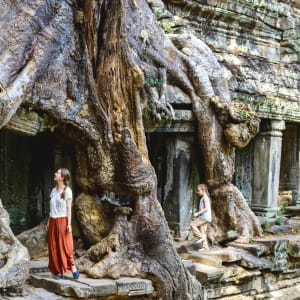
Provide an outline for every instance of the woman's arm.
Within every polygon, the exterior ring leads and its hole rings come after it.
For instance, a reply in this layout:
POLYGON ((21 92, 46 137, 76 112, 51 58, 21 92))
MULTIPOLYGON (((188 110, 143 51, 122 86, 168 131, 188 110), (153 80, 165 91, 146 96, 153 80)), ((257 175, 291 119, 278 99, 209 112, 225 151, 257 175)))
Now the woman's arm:
POLYGON ((66 200, 67 202, 67 217, 68 221, 67 226, 67 231, 70 232, 71 232, 72 229, 71 224, 71 215, 72 215, 71 211, 72 203, 72 199, 68 199, 66 200))
POLYGON ((194 214, 194 217, 197 217, 201 215, 207 211, 209 210, 209 206, 210 206, 208 197, 204 197, 204 207, 203 209, 199 211, 194 214))

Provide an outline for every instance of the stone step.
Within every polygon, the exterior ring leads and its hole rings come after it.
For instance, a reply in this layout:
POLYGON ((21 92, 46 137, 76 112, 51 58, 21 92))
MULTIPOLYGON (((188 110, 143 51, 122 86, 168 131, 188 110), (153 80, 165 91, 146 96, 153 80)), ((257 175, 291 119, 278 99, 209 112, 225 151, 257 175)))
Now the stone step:
POLYGON ((183 258, 186 259, 192 260, 192 261, 204 264, 210 266, 217 267, 221 267, 222 265, 222 261, 219 257, 215 256, 211 256, 204 253, 202 253, 207 251, 200 252, 194 251, 183 255, 183 258))
POLYGON ((289 215, 296 216, 300 216, 300 206, 287 206, 286 205, 285 210, 289 215))
POLYGON ((31 274, 40 273, 49 272, 48 265, 48 261, 39 261, 31 260, 30 262, 29 273, 31 274))
POLYGON ((233 242, 229 243, 228 242, 227 246, 232 246, 230 247, 242 249, 247 251, 253 255, 259 257, 265 255, 268 251, 268 247, 262 244, 257 244, 251 243, 253 244, 244 244, 233 242))
POLYGON ((64 279, 58 280, 54 279, 52 274, 48 273, 35 273, 30 275, 30 281, 34 286, 39 287, 63 296, 82 298, 114 296, 140 296, 152 294, 154 289, 151 281, 146 279, 132 278, 124 277, 116 280, 108 279, 94 279, 88 278, 82 273, 79 280, 75 280, 70 276, 65 276, 64 279))
POLYGON ((207 251, 203 251, 202 253, 211 256, 219 258, 222 262, 229 263, 235 262, 241 260, 241 256, 238 251, 234 249, 222 248, 221 249, 217 248, 211 248, 207 251))
POLYGON ((196 277, 198 281, 202 284, 209 282, 214 282, 212 281, 218 280, 223 276, 224 272, 225 271, 221 268, 214 267, 199 263, 195 263, 196 271, 196 277))

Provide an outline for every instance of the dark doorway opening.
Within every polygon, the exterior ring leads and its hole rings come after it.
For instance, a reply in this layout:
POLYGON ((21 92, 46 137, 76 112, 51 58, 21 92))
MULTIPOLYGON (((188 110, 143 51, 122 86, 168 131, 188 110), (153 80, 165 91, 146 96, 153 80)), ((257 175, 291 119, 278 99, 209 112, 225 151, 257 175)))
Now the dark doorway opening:
POLYGON ((0 197, 10 216, 10 224, 13 231, 16 234, 33 227, 39 224, 43 219, 49 215, 49 194, 54 185, 53 176, 56 169, 60 167, 67 167, 72 172, 72 178, 75 178, 74 174, 75 166, 75 151, 71 144, 66 143, 63 137, 58 138, 56 134, 46 133, 40 133, 35 136, 26 136, 20 135, 8 130, 4 129, 0 131, 0 197))

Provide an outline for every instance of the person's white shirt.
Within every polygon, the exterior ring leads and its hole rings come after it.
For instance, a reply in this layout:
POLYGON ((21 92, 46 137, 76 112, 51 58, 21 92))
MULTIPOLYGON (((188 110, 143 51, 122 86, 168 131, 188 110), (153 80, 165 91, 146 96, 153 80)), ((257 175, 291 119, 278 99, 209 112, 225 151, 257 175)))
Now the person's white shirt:
POLYGON ((50 196, 50 217, 53 218, 67 217, 67 200, 71 199, 72 201, 72 191, 70 187, 66 187, 65 192, 64 190, 65 194, 64 198, 60 198, 63 191, 59 192, 58 191, 56 187, 52 189, 50 196))

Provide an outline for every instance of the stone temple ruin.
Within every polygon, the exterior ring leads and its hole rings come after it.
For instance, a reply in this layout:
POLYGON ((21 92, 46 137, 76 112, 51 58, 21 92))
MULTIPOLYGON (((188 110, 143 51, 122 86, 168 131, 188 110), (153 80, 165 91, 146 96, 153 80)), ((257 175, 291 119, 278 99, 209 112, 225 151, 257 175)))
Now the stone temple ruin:
MULTIPOLYGON (((228 78, 232 100, 240 105, 242 113, 250 107, 255 111, 261 120, 259 132, 246 148, 236 150, 234 183, 242 192, 252 210, 259 216, 263 226, 268 227, 279 222, 281 216, 293 216, 297 214, 300 201, 300 77, 300 4, 296 1, 256 1, 242 0, 236 6, 233 1, 209 1, 191 16, 189 6, 182 7, 173 0, 165 6, 160 21, 163 28, 170 33, 174 33, 192 28, 196 35, 211 48, 222 65, 228 78)), ((53 172, 63 164, 72 171, 73 187, 76 196, 76 163, 74 147, 64 134, 64 129, 50 120, 46 114, 42 114, 21 107, 10 121, 0 132, 0 197, 10 217, 11 228, 16 235, 38 225, 49 215, 48 195, 53 183, 53 172)), ((197 183, 203 181, 203 160, 195 150, 197 144, 195 136, 196 125, 192 112, 192 105, 180 91, 169 87, 168 98, 175 114, 175 120, 162 121, 158 126, 145 128, 150 159, 155 169, 158 181, 157 193, 173 236, 179 241, 188 237, 192 212, 198 205, 195 190, 197 183)), ((300 283, 300 276, 296 274, 299 267, 299 241, 293 241, 294 255, 289 260, 284 252, 287 240, 273 240, 268 242, 257 239, 254 244, 263 243, 260 247, 243 246, 258 258, 269 252, 271 259, 253 261, 244 254, 233 254, 228 250, 209 257, 185 255, 186 260, 193 259, 202 264, 205 259, 207 272, 202 272, 187 264, 191 271, 198 274, 198 278, 206 288, 204 299, 211 299, 223 296, 238 295, 236 290, 221 292, 223 272, 218 269, 222 263, 229 265, 242 258, 247 271, 235 272, 243 275, 236 279, 236 286, 243 286, 244 294, 251 295, 252 288, 247 290, 245 278, 251 278, 251 286, 261 284, 261 274, 266 270, 270 270, 269 283, 278 284, 274 289, 281 289, 279 282, 290 280, 284 287, 300 283), (275 272, 288 270, 296 276, 281 275, 275 272)), ((154 11, 159 15, 160 1, 149 1, 154 11)), ((80 238, 80 233, 76 231, 75 223, 74 238, 80 238)), ((261 288, 262 296, 267 289, 261 288)))

